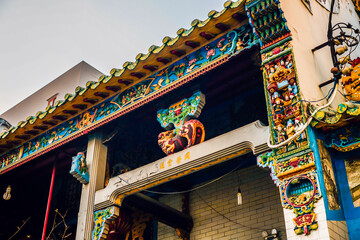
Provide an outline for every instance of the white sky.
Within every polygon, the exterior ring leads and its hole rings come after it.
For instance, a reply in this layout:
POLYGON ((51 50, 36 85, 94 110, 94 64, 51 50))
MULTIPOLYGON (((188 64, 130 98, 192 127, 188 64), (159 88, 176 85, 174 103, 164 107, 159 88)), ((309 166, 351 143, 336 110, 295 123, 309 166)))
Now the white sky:
POLYGON ((78 63, 83 60, 107 75, 112 68, 122 68, 122 64, 126 61, 135 61, 135 56, 139 53, 147 53, 151 45, 161 45, 164 36, 175 37, 179 28, 191 28, 190 22, 195 19, 205 20, 209 11, 213 10, 222 11, 225 0, 84 0, 0 0, 0 114, 13 106, 62 74, 78 63))

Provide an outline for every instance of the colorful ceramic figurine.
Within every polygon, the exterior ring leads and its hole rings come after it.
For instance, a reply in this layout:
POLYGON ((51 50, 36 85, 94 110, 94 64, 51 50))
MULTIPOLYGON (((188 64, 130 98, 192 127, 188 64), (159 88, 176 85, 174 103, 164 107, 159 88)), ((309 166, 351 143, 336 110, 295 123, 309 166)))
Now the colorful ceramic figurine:
POLYGON ((287 116, 291 116, 293 113, 291 103, 292 105, 292 100, 290 98, 288 93, 286 93, 284 97, 283 103, 284 109, 284 115, 287 116))
POLYGON ((167 129, 171 129, 174 125, 175 129, 160 133, 158 137, 158 144, 167 155, 174 153, 189 147, 196 144, 203 142, 205 137, 205 131, 202 123, 195 119, 189 120, 190 117, 198 117, 205 103, 205 96, 200 92, 196 92, 193 96, 187 99, 184 99, 172 105, 166 109, 159 110, 157 114, 157 118, 163 128, 167 129))
POLYGON ((89 177, 88 168, 86 162, 85 155, 83 152, 79 152, 77 155, 72 158, 72 164, 71 168, 70 173, 71 174, 76 178, 83 184, 87 184, 89 181, 89 177))
POLYGON ((286 133, 284 129, 284 126, 282 124, 278 124, 276 127, 277 133, 277 142, 280 143, 286 140, 286 133))
MULTIPOLYGON (((301 121, 300 117, 296 117, 295 120, 295 131, 296 133, 303 130, 304 125, 301 121)), ((299 144, 306 139, 306 135, 304 130, 295 141, 299 144)))
POLYGON ((287 138, 288 138, 292 137, 295 133, 295 129, 293 121, 290 118, 287 123, 286 130, 287 138))
POLYGON ((360 63, 357 63, 357 61, 352 61, 352 67, 354 68, 349 71, 348 76, 342 78, 342 82, 344 89, 346 93, 346 98, 351 101, 358 102, 360 101, 360 77, 359 79, 360 73, 360 63))
MULTIPOLYGON (((276 91, 273 95, 273 105, 274 115, 283 115, 284 113, 284 106, 282 98, 281 98, 279 93, 277 92, 276 91)), ((277 118, 280 116, 276 116, 277 118)))

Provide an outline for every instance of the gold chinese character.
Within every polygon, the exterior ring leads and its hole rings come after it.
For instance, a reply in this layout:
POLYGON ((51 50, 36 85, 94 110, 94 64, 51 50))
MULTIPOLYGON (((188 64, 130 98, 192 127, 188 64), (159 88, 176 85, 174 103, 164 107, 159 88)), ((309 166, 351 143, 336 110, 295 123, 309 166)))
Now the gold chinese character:
POLYGON ((171 167, 171 163, 174 162, 170 159, 168 162, 168 166, 171 167))
POLYGON ((164 162, 163 162, 161 163, 160 164, 160 169, 164 169, 165 167, 164 166, 164 162))
POLYGON ((185 160, 190 160, 190 152, 187 152, 184 157, 185 160))
POLYGON ((182 160, 181 156, 178 156, 176 162, 176 163, 180 164, 181 162, 181 158, 182 160))

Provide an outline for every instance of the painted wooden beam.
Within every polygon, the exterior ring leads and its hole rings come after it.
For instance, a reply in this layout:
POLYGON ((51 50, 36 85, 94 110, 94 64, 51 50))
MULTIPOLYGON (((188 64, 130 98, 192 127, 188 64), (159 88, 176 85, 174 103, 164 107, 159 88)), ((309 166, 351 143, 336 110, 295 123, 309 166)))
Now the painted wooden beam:
POLYGON ((125 198, 123 204, 130 207, 134 207, 144 212, 152 215, 156 220, 176 229, 179 228, 190 232, 193 226, 193 222, 192 217, 177 210, 167 205, 156 200, 141 193, 136 193, 125 198))

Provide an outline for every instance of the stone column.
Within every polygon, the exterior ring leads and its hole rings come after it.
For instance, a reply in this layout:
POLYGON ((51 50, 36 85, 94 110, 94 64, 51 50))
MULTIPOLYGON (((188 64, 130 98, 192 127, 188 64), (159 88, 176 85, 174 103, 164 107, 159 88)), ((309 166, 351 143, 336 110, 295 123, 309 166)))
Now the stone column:
POLYGON ((90 177, 88 185, 83 185, 82 189, 79 212, 78 215, 78 220, 76 236, 76 240, 90 240, 93 227, 94 223, 94 200, 95 192, 100 189, 104 188, 105 174, 106 170, 107 148, 102 142, 101 133, 96 133, 89 136, 86 159, 88 166, 90 177))

